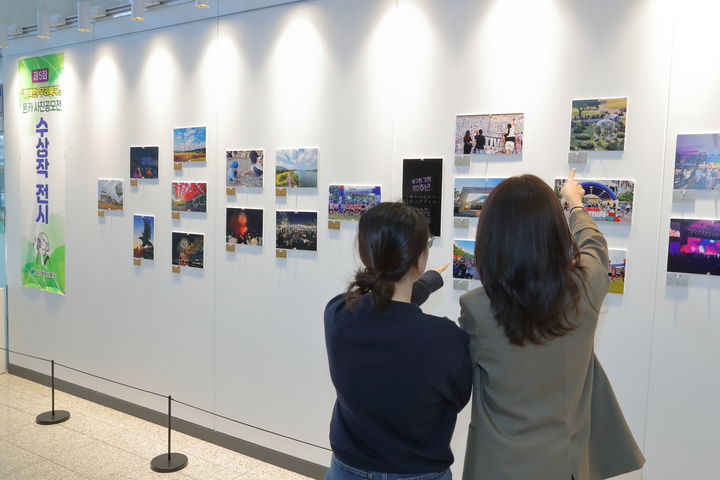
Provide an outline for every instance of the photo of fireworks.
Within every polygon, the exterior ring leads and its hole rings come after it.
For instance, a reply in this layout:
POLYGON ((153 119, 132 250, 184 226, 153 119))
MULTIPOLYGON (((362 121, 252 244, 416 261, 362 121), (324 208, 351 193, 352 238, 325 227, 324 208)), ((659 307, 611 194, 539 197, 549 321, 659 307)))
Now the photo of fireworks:
POLYGON ((230 244, 260 246, 263 244, 263 209, 226 208, 226 243, 230 244))
POLYGON ((172 244, 171 248, 172 254, 172 265, 185 266, 196 268, 204 268, 204 235, 192 233, 172 232, 172 244))

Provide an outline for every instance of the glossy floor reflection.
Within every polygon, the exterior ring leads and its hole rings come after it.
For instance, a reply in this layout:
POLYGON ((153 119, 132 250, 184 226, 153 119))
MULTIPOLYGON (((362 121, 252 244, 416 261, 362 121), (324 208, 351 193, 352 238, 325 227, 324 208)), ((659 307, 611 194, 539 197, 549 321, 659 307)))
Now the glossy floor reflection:
POLYGON ((71 411, 72 417, 62 425, 40 426, 35 423, 35 416, 48 409, 50 390, 46 387, 9 374, 0 374, 0 480, 66 480, 87 479, 120 480, 160 479, 207 480, 308 480, 308 478, 180 433, 173 433, 174 446, 191 459, 188 466, 180 472, 165 474, 154 473, 149 469, 150 460, 163 448, 166 430, 159 426, 61 392, 56 392, 56 403, 71 411))

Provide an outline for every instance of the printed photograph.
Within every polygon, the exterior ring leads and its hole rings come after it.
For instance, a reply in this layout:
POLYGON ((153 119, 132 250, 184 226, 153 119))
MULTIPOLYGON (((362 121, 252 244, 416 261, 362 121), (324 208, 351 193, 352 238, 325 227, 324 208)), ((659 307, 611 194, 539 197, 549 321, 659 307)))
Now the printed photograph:
POLYGON ((301 148, 299 149, 289 149, 277 150, 276 155, 276 187, 297 188, 317 188, 318 148, 301 148))
POLYGON ((627 108, 627 97, 622 98, 615 98, 576 100, 572 102, 570 151, 588 150, 603 151, 620 151, 624 150, 627 108))
POLYGON ((610 281, 608 292, 618 294, 624 294, 625 273, 627 260, 627 251, 619 249, 609 249, 609 259, 608 274, 610 281))
POLYGON ((681 219, 673 217, 670 221, 668 256, 668 272, 710 275, 720 275, 720 220, 681 219))
POLYGON ((367 210, 373 206, 381 202, 381 186, 329 185, 329 198, 328 211, 330 220, 340 220, 359 221, 361 215, 367 210))
POLYGON ((511 113, 509 114, 456 115, 455 148, 455 155, 522 154, 522 149, 524 129, 524 113, 511 113))
POLYGON ((459 177, 455 179, 454 190, 454 217, 469 217, 473 218, 479 215, 485 200, 493 189, 506 178, 461 178, 459 177))
POLYGON ((196 268, 204 268, 204 235, 192 233, 172 232, 172 264, 174 265, 191 267, 196 268))
POLYGON ((173 142, 173 158, 174 162, 206 162, 206 127, 191 127, 189 128, 175 128, 173 142))
POLYGON ((172 182, 171 187, 171 211, 202 212, 207 212, 207 183, 203 182, 172 182))
POLYGON ((475 262, 474 256, 475 244, 475 240, 454 240, 453 245, 453 278, 460 279, 480 280, 479 274, 475 262))
POLYGON ((233 244, 257 246, 262 246, 263 242, 263 209, 226 208, 226 244, 233 244))
POLYGON ((134 236, 133 257, 149 260, 154 260, 154 216, 134 215, 133 218, 133 232, 134 236))
MULTIPOLYGON (((631 223, 632 219, 634 192, 634 180, 583 180, 577 179, 585 191, 583 199, 583 206, 596 222, 621 223, 631 223)), ((555 179, 555 192, 561 199, 561 189, 566 179, 555 179)), ((570 209, 566 202, 562 201, 565 212, 569 217, 570 209)))
POLYGON ((226 170, 227 168, 226 183, 226 187, 263 187, 264 150, 228 150, 226 153, 226 170))
POLYGON ((677 136, 674 176, 674 189, 689 189, 715 191, 720 190, 720 133, 710 134, 682 134, 677 136))
POLYGON ((155 146, 148 146, 146 147, 130 147, 130 174, 131 178, 142 179, 151 179, 158 178, 159 147, 155 146))
POLYGON ((403 203, 417 208, 425 217, 428 222, 431 234, 435 236, 440 236, 441 230, 442 180, 442 159, 403 159, 402 199, 403 203))
POLYGON ((122 210, 124 203, 123 204, 124 199, 123 180, 119 179, 98 179, 98 209, 109 210, 122 210))
POLYGON ((317 212, 306 212, 276 211, 276 249, 289 249, 317 251, 317 212))

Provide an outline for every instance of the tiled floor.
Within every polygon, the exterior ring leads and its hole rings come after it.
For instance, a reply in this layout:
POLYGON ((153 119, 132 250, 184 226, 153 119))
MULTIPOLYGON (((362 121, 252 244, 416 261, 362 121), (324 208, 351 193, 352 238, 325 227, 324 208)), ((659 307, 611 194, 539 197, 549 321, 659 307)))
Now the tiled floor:
POLYGON ((49 388, 9 374, 0 374, 0 480, 70 480, 91 479, 114 480, 170 479, 177 480, 308 480, 304 476, 276 467, 180 433, 173 433, 174 446, 190 458, 188 466, 180 472, 165 474, 153 473, 149 467, 150 461, 165 446, 166 430, 159 426, 61 392, 56 392, 56 403, 71 411, 71 418, 62 424, 51 426, 40 426, 35 423, 35 415, 49 409, 49 388))

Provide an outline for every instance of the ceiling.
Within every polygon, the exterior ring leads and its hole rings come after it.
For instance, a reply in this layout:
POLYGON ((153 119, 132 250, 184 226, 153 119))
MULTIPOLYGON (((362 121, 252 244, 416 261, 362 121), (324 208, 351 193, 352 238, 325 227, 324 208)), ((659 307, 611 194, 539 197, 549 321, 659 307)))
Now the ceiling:
MULTIPOLYGON (((46 9, 50 15, 57 14, 62 14, 66 17, 77 15, 77 0, 0 0, 0 22, 7 24, 16 24, 20 26, 36 25, 37 21, 37 11, 40 9, 46 9)), ((108 8, 114 6, 125 5, 129 4, 129 0, 88 0, 91 5, 100 5, 108 8)))

